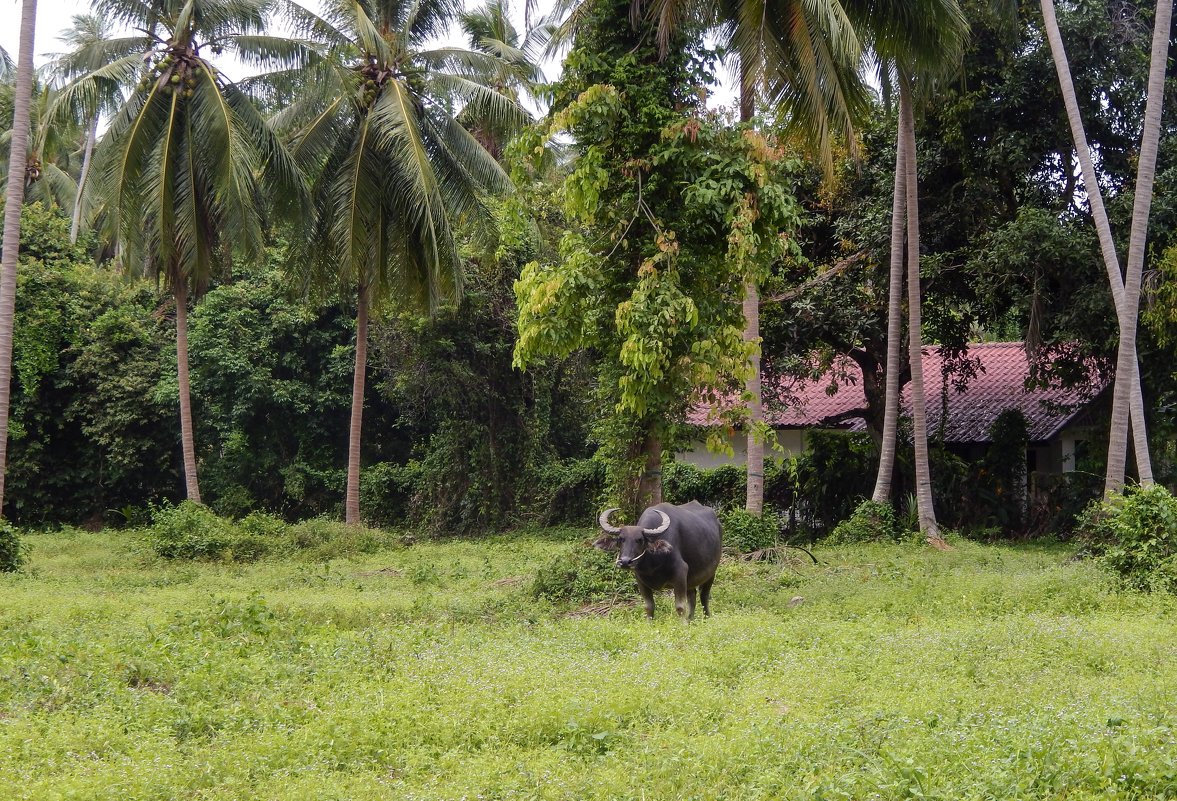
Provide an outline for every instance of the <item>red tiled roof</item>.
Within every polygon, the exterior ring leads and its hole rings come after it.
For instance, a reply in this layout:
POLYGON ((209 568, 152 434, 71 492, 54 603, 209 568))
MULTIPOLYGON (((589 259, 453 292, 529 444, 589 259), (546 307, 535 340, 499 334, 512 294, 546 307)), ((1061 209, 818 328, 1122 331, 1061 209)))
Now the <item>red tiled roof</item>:
MULTIPOLYGON (((1040 442, 1050 439, 1093 399, 1103 387, 1103 383, 1072 389, 1024 389, 1029 369, 1023 343, 977 343, 969 346, 967 358, 978 361, 977 373, 961 392, 949 380, 947 402, 948 418, 944 431, 944 442, 988 442, 988 431, 999 414, 1009 409, 1018 408, 1027 418, 1029 440, 1040 442)), ((778 389, 791 401, 783 408, 766 408, 766 418, 773 427, 792 428, 828 427, 859 431, 866 430, 862 418, 852 418, 839 424, 829 422, 829 418, 865 406, 865 398, 860 385, 861 373, 849 359, 845 360, 817 381, 790 380, 778 389)), ((923 353, 923 361, 928 431, 934 432, 939 429, 942 406, 942 362, 938 348, 928 346, 923 353)), ((713 422, 710 407, 698 406, 688 414, 688 423, 703 425, 713 422)), ((902 397, 903 413, 910 415, 910 383, 904 386, 902 397)))

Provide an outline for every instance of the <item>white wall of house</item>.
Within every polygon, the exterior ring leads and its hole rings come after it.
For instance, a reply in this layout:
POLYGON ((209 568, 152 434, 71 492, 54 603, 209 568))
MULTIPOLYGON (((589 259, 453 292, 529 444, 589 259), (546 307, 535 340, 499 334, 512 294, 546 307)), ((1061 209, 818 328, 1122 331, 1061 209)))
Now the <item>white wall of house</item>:
MULTIPOLYGON (((733 450, 733 455, 729 457, 725 454, 712 452, 707 449, 705 440, 692 440, 687 449, 676 454, 676 461, 693 465, 700 468, 709 469, 725 465, 745 465, 747 460, 747 436, 742 432, 736 432, 734 438, 727 439, 733 450)), ((804 431, 799 429, 776 429, 777 444, 783 451, 766 451, 766 456, 778 457, 797 455, 804 451, 805 445, 804 431)))

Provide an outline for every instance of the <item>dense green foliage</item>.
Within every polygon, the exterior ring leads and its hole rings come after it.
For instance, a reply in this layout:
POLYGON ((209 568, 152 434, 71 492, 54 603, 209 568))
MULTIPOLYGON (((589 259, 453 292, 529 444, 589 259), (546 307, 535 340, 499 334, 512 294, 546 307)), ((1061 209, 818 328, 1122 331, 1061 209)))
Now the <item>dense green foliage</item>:
POLYGON ((19 529, 10 522, 4 520, 0 525, 0 572, 14 572, 20 570, 24 565, 27 559, 29 549, 29 545, 25 542, 19 529))
POLYGON ((178 461, 172 444, 179 438, 172 399, 158 390, 163 378, 160 355, 169 337, 158 314, 160 298, 149 284, 124 280, 93 265, 83 245, 69 245, 69 220, 34 204, 24 209, 15 329, 11 435, 5 515, 20 522, 101 520, 106 510, 174 494, 178 489, 178 461))
POLYGON ((1171 709, 1177 676, 1170 649, 1177 634, 1172 599, 1115 591, 1106 574, 1059 547, 955 545, 948 554, 899 544, 816 549, 822 565, 724 562, 715 585, 712 617, 685 626, 672 619, 664 595, 654 625, 644 622, 640 607, 618 607, 606 616, 566 617, 580 602, 553 604, 533 598, 527 580, 585 532, 426 543, 321 563, 298 560, 226 565, 147 559, 125 549, 126 536, 69 531, 31 536, 32 560, 28 573, 0 576, 0 796, 24 801, 63 798, 135 801, 194 796, 216 801, 247 798, 452 799, 460 798, 647 799, 978 798, 1121 800, 1166 797, 1174 792, 1171 709))
POLYGON ((777 546, 780 532, 777 513, 769 506, 762 515, 755 515, 741 508, 732 508, 721 515, 721 522, 724 547, 733 549, 739 554, 748 554, 777 546))
POLYGON ((830 544, 847 544, 871 542, 884 542, 894 539, 898 531, 894 510, 889 504, 880 503, 867 499, 858 505, 850 517, 835 526, 829 537, 830 544))
POLYGON ((205 506, 186 501, 179 505, 158 507, 153 510, 151 524, 143 531, 143 541, 154 554, 163 558, 229 562, 250 562, 268 556, 288 556, 296 553, 309 560, 320 560, 373 552, 395 542, 395 536, 382 530, 346 525, 319 517, 292 524, 262 512, 253 512, 237 521, 219 517, 205 506))
POLYGON ((1093 550, 1099 562, 1119 576, 1130 587, 1148 590, 1177 591, 1177 499, 1161 484, 1131 489, 1123 495, 1095 503, 1088 507, 1078 520, 1077 533, 1093 550))

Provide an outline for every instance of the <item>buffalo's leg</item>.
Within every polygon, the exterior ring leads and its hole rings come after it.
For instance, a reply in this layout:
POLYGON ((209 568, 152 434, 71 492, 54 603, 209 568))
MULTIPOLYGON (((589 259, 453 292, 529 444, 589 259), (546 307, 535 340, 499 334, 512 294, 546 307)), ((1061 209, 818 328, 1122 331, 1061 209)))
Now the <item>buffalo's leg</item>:
POLYGON ((688 589, 688 619, 693 619, 695 613, 696 603, 696 589, 692 587, 688 589))
POLYGON ((709 604, 711 591, 714 578, 712 578, 699 587, 699 593, 705 616, 710 616, 710 608, 709 604))
POLYGON ((675 608, 678 615, 681 619, 688 619, 688 595, 686 578, 684 576, 675 578, 674 584, 675 608))
POLYGON ((643 583, 638 582, 638 589, 644 601, 645 611, 647 619, 653 620, 655 606, 654 595, 653 591, 643 583))

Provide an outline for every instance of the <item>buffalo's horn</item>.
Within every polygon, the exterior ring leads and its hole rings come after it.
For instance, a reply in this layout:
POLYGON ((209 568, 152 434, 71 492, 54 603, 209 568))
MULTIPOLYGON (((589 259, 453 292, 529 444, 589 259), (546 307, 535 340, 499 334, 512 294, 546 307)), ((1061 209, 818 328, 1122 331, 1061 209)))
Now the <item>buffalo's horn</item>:
POLYGON ((599 520, 599 525, 604 532, 615 535, 620 533, 620 528, 612 526, 609 522, 609 519, 612 513, 619 510, 616 508, 610 508, 601 513, 599 520))
POLYGON ((668 530, 671 522, 670 517, 660 510, 654 510, 662 517, 662 525, 657 528, 651 529, 644 529, 644 533, 647 535, 654 535, 661 534, 668 530))

